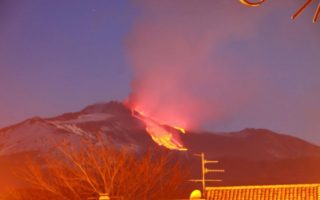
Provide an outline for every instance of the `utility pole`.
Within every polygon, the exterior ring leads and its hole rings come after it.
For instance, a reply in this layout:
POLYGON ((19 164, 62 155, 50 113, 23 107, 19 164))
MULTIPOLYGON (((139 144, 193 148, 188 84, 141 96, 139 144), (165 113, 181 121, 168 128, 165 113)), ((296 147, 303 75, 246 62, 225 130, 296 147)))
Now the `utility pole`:
POLYGON ((211 164, 209 163, 216 164, 220 162, 216 160, 207 160, 206 161, 205 156, 203 152, 200 154, 195 154, 193 155, 197 156, 201 158, 201 170, 202 178, 200 179, 193 179, 189 181, 196 182, 201 182, 202 186, 203 196, 206 197, 206 182, 219 182, 223 181, 219 179, 206 179, 206 174, 209 173, 216 173, 225 172, 225 170, 223 169, 210 169, 206 167, 206 164, 211 164))

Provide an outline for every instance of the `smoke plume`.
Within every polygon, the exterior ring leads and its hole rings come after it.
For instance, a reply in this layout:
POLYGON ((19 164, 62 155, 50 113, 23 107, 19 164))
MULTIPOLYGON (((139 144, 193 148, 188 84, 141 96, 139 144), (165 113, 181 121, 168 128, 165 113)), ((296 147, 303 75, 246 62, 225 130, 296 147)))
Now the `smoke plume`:
MULTIPOLYGON (((287 92, 297 86, 294 80, 300 76, 296 73, 302 71, 297 63, 301 59, 308 58, 306 65, 308 69, 303 76, 315 72, 314 64, 316 57, 312 53, 307 56, 307 52, 312 52, 316 38, 314 33, 316 32, 308 13, 301 19, 294 23, 290 20, 290 16, 300 4, 293 4, 288 1, 268 2, 260 8, 248 8, 242 5, 238 1, 186 0, 164 0, 160 1, 144 0, 134 1, 142 13, 137 18, 133 28, 126 39, 126 50, 129 62, 133 67, 133 73, 132 92, 129 98, 130 104, 135 108, 164 123, 193 129, 200 128, 209 128, 215 130, 234 130, 247 127, 260 127, 289 132, 300 131, 304 128, 287 125, 299 119, 293 119, 284 114, 279 110, 304 109, 291 98, 298 98, 297 94, 287 92), (302 43, 311 44, 311 46, 301 46, 302 43), (285 120, 281 125, 277 120, 285 120)), ((309 88, 309 84, 302 86, 309 88)))

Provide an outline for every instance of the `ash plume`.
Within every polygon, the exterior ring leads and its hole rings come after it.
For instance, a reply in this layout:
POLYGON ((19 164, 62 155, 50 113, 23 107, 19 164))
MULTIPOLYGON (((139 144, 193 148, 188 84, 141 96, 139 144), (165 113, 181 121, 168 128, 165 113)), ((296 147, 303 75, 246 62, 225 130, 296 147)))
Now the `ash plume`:
MULTIPOLYGON (((125 44, 129 63, 133 68, 132 92, 128 99, 131 105, 163 123, 195 129, 204 128, 216 130, 235 130, 247 127, 262 127, 299 134, 307 129, 304 124, 297 125, 297 121, 301 121, 304 105, 291 100, 295 98, 307 103, 307 100, 291 90, 299 85, 295 80, 310 74, 310 78, 314 81, 313 72, 320 72, 315 67, 316 57, 313 51, 315 47, 315 42, 319 43, 315 33, 318 29, 309 22, 309 17, 302 18, 293 23, 290 19, 290 15, 301 4, 287 1, 271 2, 258 9, 246 8, 237 1, 185 0, 165 0, 161 1, 139 0, 134 2, 142 12, 137 18, 133 28, 126 38, 125 44), (297 113, 295 117, 289 117, 285 112, 294 109, 297 113), (300 70, 301 64, 297 63, 300 59, 305 59, 304 70, 300 70)), ((305 94, 319 99, 319 95, 313 93, 312 84, 305 83, 300 89, 305 94)), ((320 125, 315 128, 320 132, 320 125)))

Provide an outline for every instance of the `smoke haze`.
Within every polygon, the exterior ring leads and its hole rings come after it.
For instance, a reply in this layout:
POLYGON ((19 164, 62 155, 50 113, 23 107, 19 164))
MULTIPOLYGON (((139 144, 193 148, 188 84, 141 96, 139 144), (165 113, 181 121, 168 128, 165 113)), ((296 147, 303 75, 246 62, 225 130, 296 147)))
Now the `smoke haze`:
POLYGON ((260 8, 246 8, 237 1, 185 0, 168 0, 158 1, 142 0, 134 2, 143 13, 138 17, 132 30, 126 39, 126 49, 129 62, 133 67, 134 79, 132 83, 132 91, 129 100, 134 107, 159 120, 164 123, 197 129, 201 128, 219 131, 237 130, 248 127, 267 128, 297 135, 320 142, 320 126, 317 122, 320 115, 320 110, 314 108, 319 107, 320 97, 319 92, 320 82, 317 78, 320 66, 317 57, 319 53, 319 26, 311 23, 312 14, 313 10, 309 10, 296 21, 291 21, 290 17, 301 4, 287 1, 267 2, 260 8))

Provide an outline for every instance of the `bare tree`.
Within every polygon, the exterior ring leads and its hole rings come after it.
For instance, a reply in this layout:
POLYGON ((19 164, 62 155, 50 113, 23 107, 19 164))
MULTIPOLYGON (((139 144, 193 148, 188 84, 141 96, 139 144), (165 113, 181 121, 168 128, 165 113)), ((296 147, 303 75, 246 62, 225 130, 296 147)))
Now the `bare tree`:
POLYGON ((81 146, 76 146, 65 143, 57 147, 57 151, 52 152, 46 155, 41 162, 30 160, 26 166, 24 171, 21 177, 31 183, 33 187, 27 190, 16 191, 14 195, 16 199, 59 199, 63 200, 80 199, 85 199, 96 196, 102 193, 108 193, 112 197, 121 197, 126 200, 135 199, 166 199, 179 196, 183 191, 181 186, 186 176, 186 170, 183 169, 178 162, 170 158, 169 152, 151 150, 139 155, 131 150, 123 148, 116 148, 111 146, 100 140, 97 144, 90 141, 83 141, 81 146))

